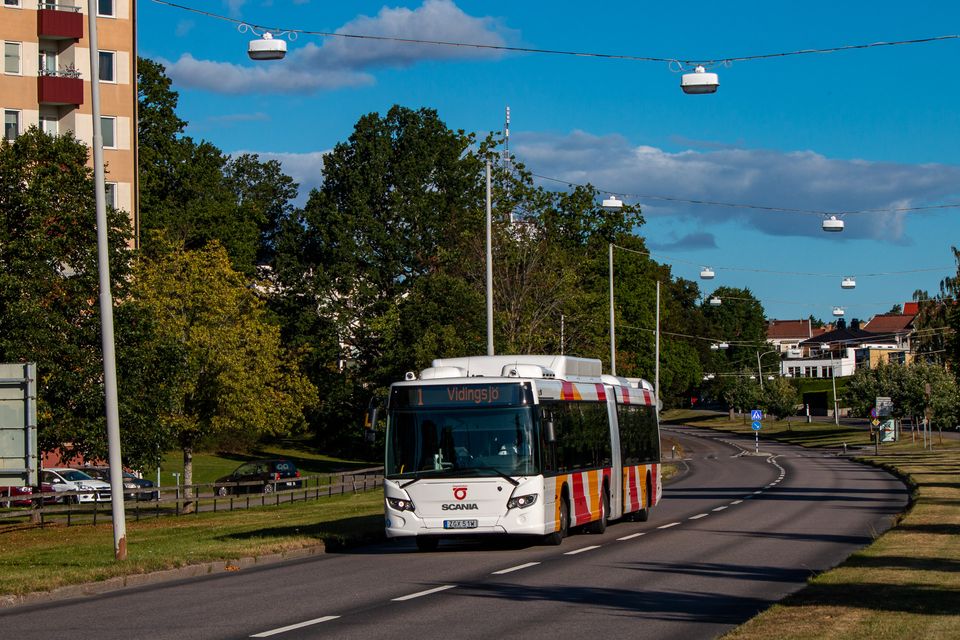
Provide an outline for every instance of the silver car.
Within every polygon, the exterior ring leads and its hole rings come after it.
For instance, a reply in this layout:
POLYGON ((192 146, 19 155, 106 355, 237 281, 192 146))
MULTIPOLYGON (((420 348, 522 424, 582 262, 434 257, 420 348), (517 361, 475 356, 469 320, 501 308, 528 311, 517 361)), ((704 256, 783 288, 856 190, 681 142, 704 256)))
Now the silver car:
POLYGON ((98 480, 80 470, 67 468, 43 469, 42 476, 42 483, 49 484, 54 492, 71 492, 63 496, 64 502, 77 503, 111 502, 111 489, 109 483, 98 480))

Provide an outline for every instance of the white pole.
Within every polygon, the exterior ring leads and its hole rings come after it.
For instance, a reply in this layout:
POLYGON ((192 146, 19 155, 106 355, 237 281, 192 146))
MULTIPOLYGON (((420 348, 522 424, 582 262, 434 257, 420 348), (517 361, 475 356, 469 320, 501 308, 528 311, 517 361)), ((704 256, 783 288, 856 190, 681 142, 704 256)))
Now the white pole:
POLYGON ((561 328, 560 347, 560 354, 564 356, 565 346, 565 318, 564 314, 561 314, 561 325, 560 330, 561 328))
POLYGON ((610 343, 610 365, 611 375, 616 376, 616 346, 614 316, 614 292, 613 269, 613 243, 609 243, 609 301, 610 343))
POLYGON ((764 388, 763 377, 761 365, 760 354, 758 350, 757 353, 758 375, 760 382, 760 388, 762 392, 764 388))
POLYGON ((832 351, 830 352, 831 366, 831 376, 834 405, 834 419, 835 425, 839 425, 838 406, 838 401, 836 395, 836 385, 835 381, 836 377, 836 373, 832 351))
POLYGON ((660 402, 660 384, 659 380, 660 362, 660 281, 656 281, 656 326, 655 339, 655 379, 654 383, 655 389, 655 395, 657 403, 657 409, 659 412, 660 402))
POLYGON ((491 174, 491 166, 489 158, 486 163, 486 278, 487 332, 487 356, 495 356, 493 330, 493 278, 492 255, 492 197, 491 174))
POLYGON ((93 127, 93 154, 96 213, 102 344, 104 373, 105 399, 112 514, 115 556, 115 560, 125 560, 127 556, 123 486, 114 341, 112 296, 110 285, 108 238, 105 198, 104 168, 100 109, 99 62, 97 31, 97 0, 88 0, 89 43, 91 78, 91 96, 93 127))

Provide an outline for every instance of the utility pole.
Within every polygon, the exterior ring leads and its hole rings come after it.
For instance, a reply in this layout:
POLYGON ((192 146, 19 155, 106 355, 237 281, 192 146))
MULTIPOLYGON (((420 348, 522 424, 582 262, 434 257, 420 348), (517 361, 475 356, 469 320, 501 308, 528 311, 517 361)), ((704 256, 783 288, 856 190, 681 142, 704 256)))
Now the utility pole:
POLYGON ((616 350, 614 304, 613 256, 613 242, 608 244, 609 250, 609 293, 610 353, 611 358, 610 365, 611 375, 616 376, 616 350))
POLYGON ((657 410, 659 413, 660 405, 660 384, 659 380, 660 362, 660 281, 656 281, 656 318, 655 349, 655 395, 657 403, 657 410))
POLYGON ((486 165, 486 278, 487 352, 488 357, 495 355, 494 348, 493 323, 493 279, 492 256, 492 197, 491 164, 488 158, 486 165))
POLYGON ((101 317, 101 335, 102 343, 108 452, 115 559, 121 561, 127 559, 127 549, 118 407, 117 378, 116 372, 112 297, 110 282, 108 226, 106 212, 102 130, 100 111, 99 56, 97 33, 97 15, 98 3, 94 0, 88 0, 89 49, 91 65, 91 91, 93 142, 93 156, 99 280, 99 301, 101 317))

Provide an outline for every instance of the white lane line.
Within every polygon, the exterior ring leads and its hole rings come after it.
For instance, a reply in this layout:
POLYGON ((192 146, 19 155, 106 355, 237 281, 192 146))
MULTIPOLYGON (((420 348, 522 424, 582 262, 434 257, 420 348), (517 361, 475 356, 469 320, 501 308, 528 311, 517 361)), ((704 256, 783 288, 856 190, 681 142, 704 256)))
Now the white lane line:
POLYGON ((754 495, 763 493, 763 490, 757 490, 753 492, 754 495))
POLYGON ((456 585, 446 585, 442 586, 415 593, 391 599, 393 601, 405 601, 424 596, 450 589, 455 588, 456 585))
POLYGON ((567 552, 563 555, 575 555, 584 552, 600 548, 600 545, 593 545, 567 552))
POLYGON ((696 515, 689 518, 689 520, 695 520, 700 519, 709 515, 709 513, 702 513, 696 515))
POLYGON ((658 527, 658 529, 665 529, 676 526, 681 524, 681 522, 675 522, 667 524, 658 527))
POLYGON ((737 500, 733 501, 729 504, 731 505, 735 505, 740 504, 744 501, 740 499, 737 500))
POLYGON ((619 541, 624 541, 632 539, 641 536, 645 535, 646 532, 641 532, 632 534, 619 538, 616 539, 619 541))
POLYGON ((712 509, 712 511, 716 512, 724 510, 728 508, 728 505, 723 505, 725 506, 720 506, 716 508, 712 509))
POLYGON ((252 638, 262 638, 313 625, 337 619, 341 616, 323 616, 325 617, 318 618, 263 632, 249 636, 252 638))
POLYGON ((516 571, 531 567, 540 564, 540 562, 529 562, 524 564, 519 565, 498 571, 492 572, 492 575, 501 575, 510 573, 516 571))

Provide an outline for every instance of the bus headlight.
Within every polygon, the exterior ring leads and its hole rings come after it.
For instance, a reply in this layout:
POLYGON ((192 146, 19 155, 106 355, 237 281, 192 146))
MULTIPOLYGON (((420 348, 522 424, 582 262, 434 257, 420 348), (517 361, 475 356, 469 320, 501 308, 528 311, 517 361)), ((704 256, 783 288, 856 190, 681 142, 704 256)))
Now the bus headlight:
POLYGON ((510 498, 507 503, 507 510, 517 508, 523 509, 532 505, 537 501, 537 494, 530 494, 528 495, 518 496, 510 498))
POLYGON ((400 498, 394 498, 388 497, 386 499, 389 506, 398 511, 406 511, 404 510, 414 511, 414 505, 411 500, 400 498))

